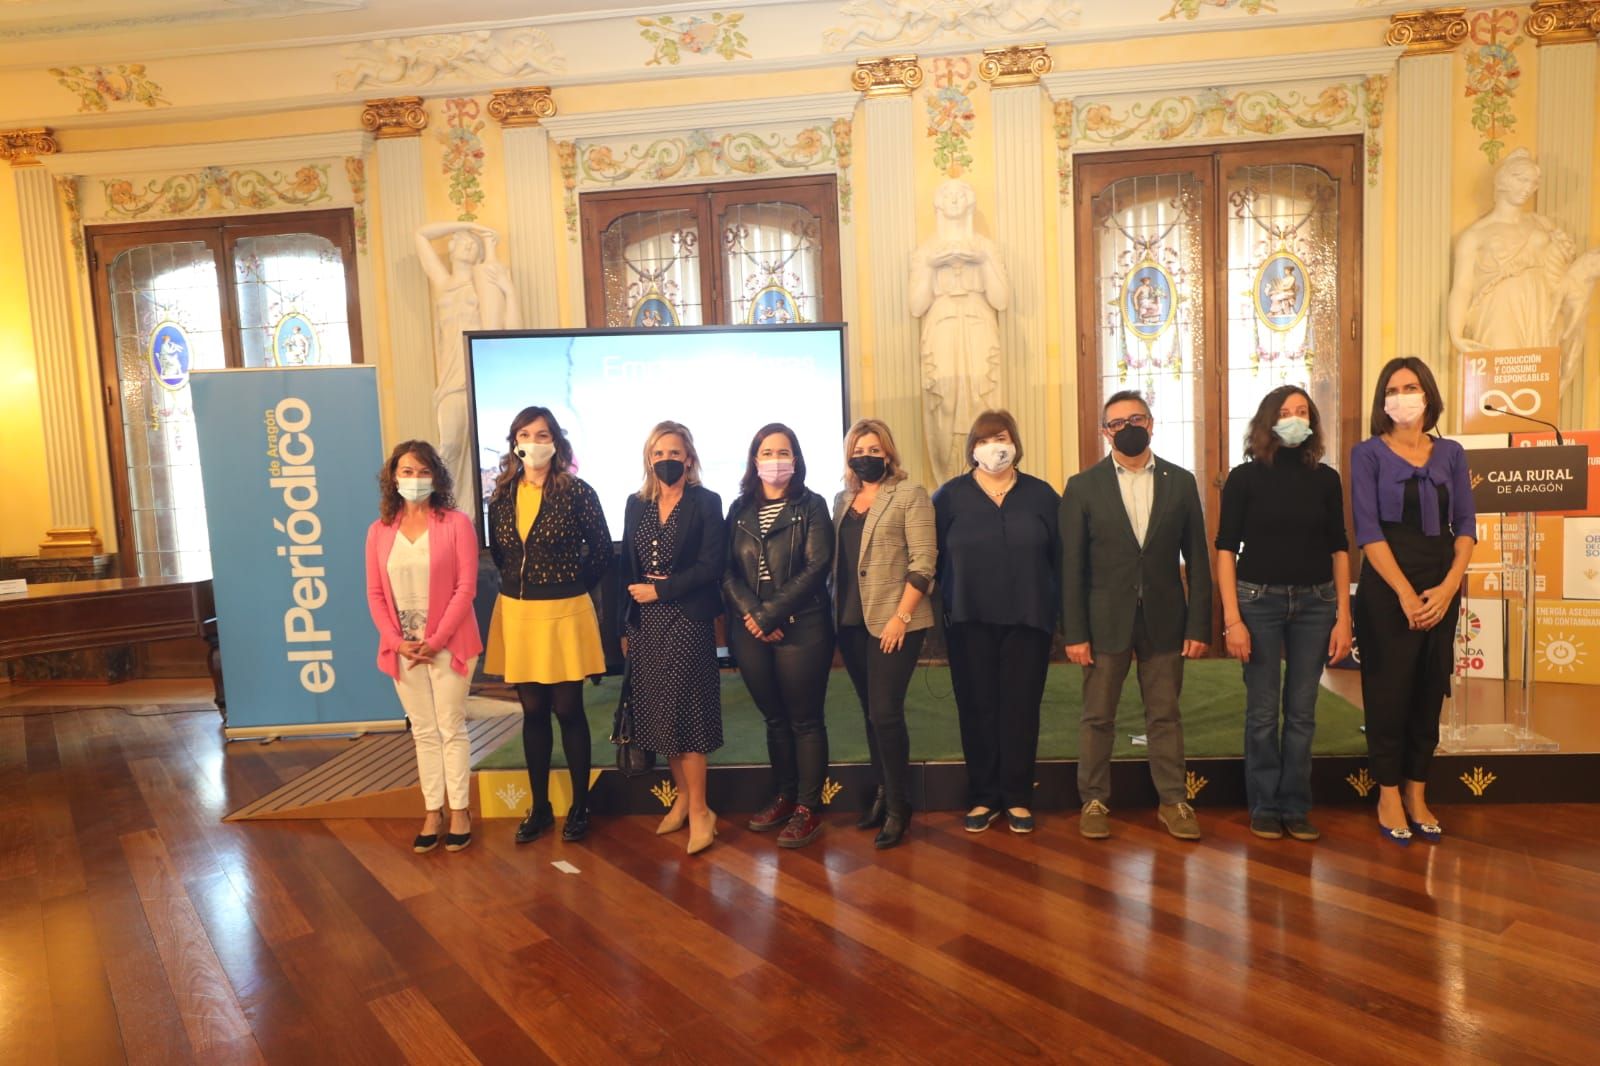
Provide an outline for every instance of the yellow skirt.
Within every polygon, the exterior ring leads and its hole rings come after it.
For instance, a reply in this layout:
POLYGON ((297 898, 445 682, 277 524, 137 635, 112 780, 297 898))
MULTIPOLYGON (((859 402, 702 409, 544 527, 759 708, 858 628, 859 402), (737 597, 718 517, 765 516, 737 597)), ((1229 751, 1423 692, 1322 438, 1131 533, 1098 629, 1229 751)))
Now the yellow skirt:
POLYGON ((583 679, 606 672, 596 613, 590 595, 582 594, 560 600, 521 600, 500 595, 493 610, 485 653, 485 673, 502 676, 507 683, 531 682, 549 684, 583 679))

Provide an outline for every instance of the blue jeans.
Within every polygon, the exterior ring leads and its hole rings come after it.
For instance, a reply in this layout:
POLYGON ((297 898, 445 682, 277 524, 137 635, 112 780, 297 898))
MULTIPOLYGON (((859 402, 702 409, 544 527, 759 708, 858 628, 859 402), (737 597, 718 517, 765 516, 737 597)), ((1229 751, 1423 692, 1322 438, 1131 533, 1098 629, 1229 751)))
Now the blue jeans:
POLYGON ((1240 616, 1250 635, 1251 656, 1242 667, 1247 697, 1244 746, 1247 800, 1252 815, 1305 818, 1311 808, 1310 773, 1318 688, 1337 614, 1337 593, 1333 581, 1313 586, 1260 585, 1240 580, 1237 585, 1240 616), (1286 659, 1286 671, 1279 666, 1286 659), (1280 694, 1282 725, 1280 733, 1280 694))

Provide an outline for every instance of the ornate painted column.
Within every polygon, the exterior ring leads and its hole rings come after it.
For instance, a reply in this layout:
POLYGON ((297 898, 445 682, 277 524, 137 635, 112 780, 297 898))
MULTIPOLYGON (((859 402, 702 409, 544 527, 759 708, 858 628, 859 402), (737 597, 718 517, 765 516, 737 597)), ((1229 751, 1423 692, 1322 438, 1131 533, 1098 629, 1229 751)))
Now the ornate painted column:
POLYGON ((1398 209, 1395 355, 1418 355, 1433 368, 1446 403, 1446 421, 1455 424, 1460 407, 1456 366, 1459 356, 1450 345, 1444 319, 1452 266, 1452 144, 1451 127, 1453 52, 1469 31, 1462 8, 1449 8, 1393 15, 1384 43, 1406 47, 1398 63, 1395 95, 1398 209))
MULTIPOLYGON (((1596 95, 1596 36, 1600 26, 1600 0, 1543 0, 1534 4, 1526 22, 1526 31, 1538 41, 1539 75, 1537 113, 1537 159, 1542 171, 1537 209, 1571 235, 1583 251, 1591 234, 1591 200, 1595 178, 1594 167, 1596 95)), ((1585 399, 1592 376, 1581 363, 1573 384, 1563 389, 1560 419, 1566 427, 1587 427, 1585 399)))
POLYGON ((551 213, 552 193, 548 134, 540 122, 557 114, 549 87, 525 87, 494 91, 487 112, 503 126, 509 225, 509 256, 526 327, 555 328, 559 326, 559 303, 557 298, 556 247, 551 213))
POLYGON ((400 97, 367 101, 361 116, 362 127, 375 135, 379 201, 391 372, 387 384, 394 414, 393 430, 397 440, 416 438, 434 440, 438 436, 432 397, 436 381, 433 349, 430 288, 415 251, 414 234, 426 223, 420 136, 428 121, 421 97, 400 97))
POLYGON ((16 184, 29 306, 41 404, 51 521, 40 555, 72 556, 97 554, 103 549, 93 522, 80 383, 72 330, 72 299, 56 185, 39 160, 60 150, 51 130, 43 127, 0 132, 0 157, 10 161, 16 184))
MULTIPOLYGON (((1043 443, 1047 435, 1049 401, 1046 350, 1043 123, 1041 77, 1051 71, 1052 62, 1044 44, 985 49, 978 75, 992 86, 996 188, 996 236, 1011 285, 1011 303, 999 316, 1002 351, 1002 400, 1018 419, 1025 438, 1043 443)), ((1035 464, 1041 472, 1047 464, 1035 464)))
POLYGON ((851 79, 852 87, 864 94, 863 117, 867 142, 867 211, 873 333, 868 346, 873 358, 875 409, 860 413, 884 419, 903 443, 901 450, 912 478, 926 480, 921 413, 922 378, 917 324, 907 308, 910 258, 916 244, 915 172, 916 126, 911 95, 925 77, 913 54, 858 61, 851 79))

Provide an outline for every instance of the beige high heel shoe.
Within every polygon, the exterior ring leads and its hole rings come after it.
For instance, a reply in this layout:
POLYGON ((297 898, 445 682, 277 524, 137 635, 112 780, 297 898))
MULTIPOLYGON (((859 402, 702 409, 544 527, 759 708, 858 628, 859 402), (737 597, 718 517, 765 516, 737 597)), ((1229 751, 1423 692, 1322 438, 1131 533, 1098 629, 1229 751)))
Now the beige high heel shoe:
POLYGON ((710 847, 718 833, 715 825, 716 814, 708 808, 703 824, 698 819, 690 818, 690 836, 687 846, 687 853, 691 855, 696 854, 710 847))
POLYGON ((668 812, 660 822, 656 831, 656 835, 667 835, 682 829, 688 821, 688 807, 685 803, 681 808, 675 807, 668 812))

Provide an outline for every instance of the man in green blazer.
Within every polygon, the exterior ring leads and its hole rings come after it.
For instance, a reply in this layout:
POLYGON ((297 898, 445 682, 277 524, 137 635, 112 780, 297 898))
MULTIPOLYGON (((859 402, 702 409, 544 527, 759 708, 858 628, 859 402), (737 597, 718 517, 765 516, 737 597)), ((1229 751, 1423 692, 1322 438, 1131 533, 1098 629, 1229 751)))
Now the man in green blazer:
POLYGON ((1110 768, 1117 704, 1132 660, 1137 657, 1151 774, 1160 799, 1158 818, 1173 836, 1198 840, 1201 832, 1187 793, 1179 699, 1184 659, 1204 656, 1211 633, 1211 580, 1208 537, 1195 478, 1190 471, 1155 456, 1149 447, 1154 418, 1141 393, 1125 390, 1112 395, 1103 407, 1102 432, 1112 445, 1112 455, 1067 481, 1061 504, 1063 630, 1068 660, 1085 667, 1077 786, 1083 803, 1080 832, 1091 839, 1109 837, 1110 768))

